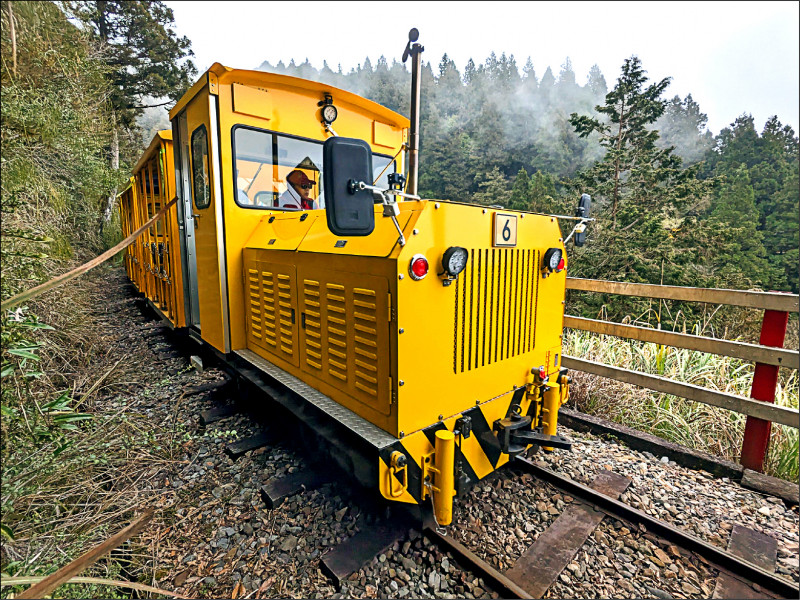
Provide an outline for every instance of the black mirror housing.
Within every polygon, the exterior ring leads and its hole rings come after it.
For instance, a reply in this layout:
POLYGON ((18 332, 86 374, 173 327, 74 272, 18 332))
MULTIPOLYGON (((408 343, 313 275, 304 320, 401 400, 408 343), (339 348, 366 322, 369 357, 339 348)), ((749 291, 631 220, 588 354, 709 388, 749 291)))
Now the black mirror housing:
MULTIPOLYGON (((588 218, 590 216, 591 204, 591 198, 589 194, 582 194, 578 206, 576 213, 576 216, 584 218, 588 218)), ((574 236, 574 245, 581 248, 585 243, 586 237, 586 232, 585 230, 579 233, 576 232, 574 236)))
POLYGON ((364 140, 339 137, 330 137, 323 144, 323 182, 325 193, 326 214, 328 227, 333 234, 339 236, 366 236, 372 233, 375 223, 373 194, 370 190, 359 190, 354 186, 359 182, 372 185, 372 152, 370 147, 364 140))

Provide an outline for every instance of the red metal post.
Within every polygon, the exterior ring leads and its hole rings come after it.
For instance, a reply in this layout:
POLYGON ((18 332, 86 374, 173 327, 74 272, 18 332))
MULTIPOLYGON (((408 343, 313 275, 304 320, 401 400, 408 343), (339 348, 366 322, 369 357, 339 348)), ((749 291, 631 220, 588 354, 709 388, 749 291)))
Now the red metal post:
MULTIPOLYGON (((748 416, 745 429, 741 452, 741 464, 746 468, 762 472, 771 430, 771 422, 757 418, 748 416)), ((756 363, 752 382, 751 399, 774 403, 779 373, 779 366, 756 363)), ((765 310, 759 343, 766 346, 777 347, 783 347, 788 321, 788 312, 769 310, 765 310)))

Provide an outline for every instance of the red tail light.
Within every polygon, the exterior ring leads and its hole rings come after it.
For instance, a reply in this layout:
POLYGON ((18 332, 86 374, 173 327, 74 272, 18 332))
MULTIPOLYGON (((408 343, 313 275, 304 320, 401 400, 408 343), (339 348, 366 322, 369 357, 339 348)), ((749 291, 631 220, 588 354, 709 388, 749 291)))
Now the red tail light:
POLYGON ((409 271, 410 276, 415 280, 421 280, 426 276, 429 270, 429 265, 427 260, 423 255, 419 254, 413 257, 410 264, 409 271))

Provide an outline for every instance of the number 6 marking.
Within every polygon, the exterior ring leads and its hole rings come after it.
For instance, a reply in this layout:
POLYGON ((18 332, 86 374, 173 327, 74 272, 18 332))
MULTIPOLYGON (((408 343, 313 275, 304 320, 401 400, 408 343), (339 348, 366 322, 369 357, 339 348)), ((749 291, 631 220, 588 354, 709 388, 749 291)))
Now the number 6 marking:
POLYGON ((495 213, 493 219, 492 245, 502 247, 514 247, 517 243, 517 218, 515 215, 495 213))

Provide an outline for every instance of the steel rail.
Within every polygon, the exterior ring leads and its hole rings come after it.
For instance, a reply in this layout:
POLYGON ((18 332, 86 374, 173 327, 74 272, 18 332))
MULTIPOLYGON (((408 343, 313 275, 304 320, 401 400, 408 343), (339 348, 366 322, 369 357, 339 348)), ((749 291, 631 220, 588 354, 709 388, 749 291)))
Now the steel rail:
POLYGON ((622 502, 615 500, 584 485, 562 476, 547 468, 538 465, 527 458, 517 457, 515 464, 566 493, 592 505, 597 509, 612 517, 643 525, 645 529, 692 552, 706 560, 715 567, 739 579, 743 578, 785 598, 797 598, 800 591, 797 585, 780 576, 765 570, 726 551, 665 522, 654 518, 622 502))
POLYGON ((427 525, 424 530, 425 535, 434 543, 442 549, 450 552, 461 565, 480 575, 491 588, 499 593, 501 598, 508 598, 531 599, 532 595, 502 573, 487 563, 466 547, 450 536, 439 533, 436 527, 427 525))

